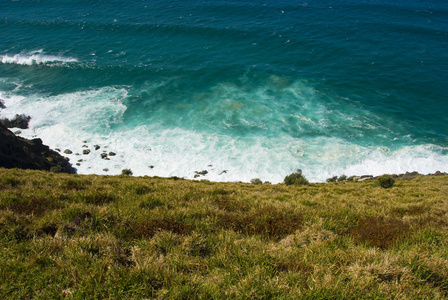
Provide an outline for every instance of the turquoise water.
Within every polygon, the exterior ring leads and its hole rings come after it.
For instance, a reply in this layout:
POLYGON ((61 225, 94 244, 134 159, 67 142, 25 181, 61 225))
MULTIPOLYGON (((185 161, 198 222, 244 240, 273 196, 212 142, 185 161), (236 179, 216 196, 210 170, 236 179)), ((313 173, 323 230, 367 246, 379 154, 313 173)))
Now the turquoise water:
POLYGON ((21 132, 24 137, 39 137, 53 149, 71 149, 74 153, 68 156, 79 173, 118 174, 124 168, 131 168, 135 175, 194 177, 196 171, 208 170, 208 174, 201 178, 217 181, 248 181, 253 178, 277 182, 299 167, 311 181, 322 181, 334 175, 348 175, 448 171, 448 100, 448 4, 443 1, 364 1, 358 0, 328 1, 135 1, 114 0, 110 1, 1 1, 0 6, 0 97, 7 107, 0 113, 5 118, 22 112, 31 116, 30 128, 21 132), (109 160, 100 159, 101 151, 118 153, 109 160), (83 145, 93 150, 89 155, 75 155, 85 149, 83 145), (93 145, 101 145, 101 150, 94 150, 93 145))

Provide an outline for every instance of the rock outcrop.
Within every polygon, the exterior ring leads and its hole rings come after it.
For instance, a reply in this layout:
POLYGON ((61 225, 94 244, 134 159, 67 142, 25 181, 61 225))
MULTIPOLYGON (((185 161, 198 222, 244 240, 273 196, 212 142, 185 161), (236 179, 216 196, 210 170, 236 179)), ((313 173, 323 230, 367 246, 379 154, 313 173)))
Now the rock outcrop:
POLYGON ((76 170, 69 164, 68 159, 62 156, 57 152, 52 150, 47 146, 43 144, 41 139, 35 139, 29 140, 17 136, 0 123, 0 167, 9 168, 17 168, 26 169, 43 170, 61 173, 61 172, 75 174, 76 170))
POLYGON ((14 128, 27 129, 28 127, 29 122, 31 119, 31 117, 23 114, 16 114, 14 118, 13 119, 9 119, 5 118, 4 119, 0 119, 0 124, 1 124, 8 128, 14 128))

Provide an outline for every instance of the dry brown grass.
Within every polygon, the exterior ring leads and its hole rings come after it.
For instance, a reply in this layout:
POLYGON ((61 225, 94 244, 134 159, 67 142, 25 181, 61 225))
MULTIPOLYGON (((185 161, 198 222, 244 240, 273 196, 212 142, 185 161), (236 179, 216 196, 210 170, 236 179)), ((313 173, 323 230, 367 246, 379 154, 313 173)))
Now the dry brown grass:
POLYGON ((410 229, 409 225, 405 223, 401 220, 389 219, 381 217, 362 217, 364 218, 359 218, 357 226, 351 230, 351 235, 356 243, 366 243, 373 247, 378 247, 382 249, 389 249, 397 240, 406 238, 409 233, 410 229))
POLYGON ((303 219, 301 215, 290 211, 286 211, 273 207, 266 207, 259 209, 243 213, 239 212, 224 212, 219 215, 219 223, 222 227, 249 235, 261 235, 266 238, 273 239, 280 239, 294 232, 302 226, 303 219))

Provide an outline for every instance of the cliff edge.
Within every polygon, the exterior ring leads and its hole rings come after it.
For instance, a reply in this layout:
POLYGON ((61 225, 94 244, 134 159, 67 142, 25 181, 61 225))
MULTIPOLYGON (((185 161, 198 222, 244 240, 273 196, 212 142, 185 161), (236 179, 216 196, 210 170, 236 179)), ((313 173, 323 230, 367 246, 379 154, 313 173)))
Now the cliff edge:
POLYGON ((26 169, 43 170, 61 173, 66 173, 75 174, 76 170, 69 164, 68 159, 62 156, 57 152, 52 150, 47 146, 43 144, 41 139, 34 139, 30 140, 16 136, 16 135, 0 123, 0 167, 9 168, 17 168, 26 169))

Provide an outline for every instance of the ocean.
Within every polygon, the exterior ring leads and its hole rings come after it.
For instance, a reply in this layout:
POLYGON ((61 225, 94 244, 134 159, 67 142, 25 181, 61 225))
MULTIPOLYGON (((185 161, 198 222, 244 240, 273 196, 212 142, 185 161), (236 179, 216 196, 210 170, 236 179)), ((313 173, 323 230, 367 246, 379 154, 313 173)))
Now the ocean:
POLYGON ((317 0, 313 1, 269 0, 238 1, 144 0, 72 1, 68 0, 14 1, 2 0, 0 6, 0 97, 6 108, 0 111, 0 117, 12 118, 17 113, 31 116, 29 127, 17 134, 27 138, 39 137, 46 144, 68 157, 79 174, 120 174, 123 169, 131 169, 135 176, 172 176, 220 181, 249 181, 254 178, 275 183, 282 182, 285 176, 299 168, 311 182, 321 182, 332 176, 396 173, 448 171, 448 2, 440 0, 317 0), (73 154, 64 154, 64 149, 70 149, 73 154))

